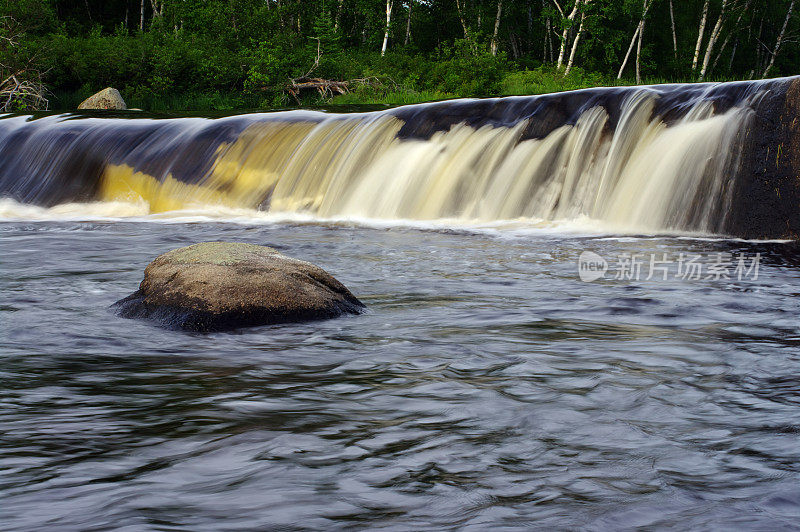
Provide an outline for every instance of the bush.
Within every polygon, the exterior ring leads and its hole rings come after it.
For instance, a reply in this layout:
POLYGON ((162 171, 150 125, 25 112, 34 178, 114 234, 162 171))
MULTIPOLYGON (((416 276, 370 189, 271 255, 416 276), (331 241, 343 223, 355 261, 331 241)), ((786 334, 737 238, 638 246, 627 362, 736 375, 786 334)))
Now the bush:
POLYGON ((588 73, 578 68, 573 68, 569 75, 565 75, 554 67, 541 66, 532 70, 512 72, 504 76, 500 84, 500 95, 531 95, 558 92, 612 84, 599 73, 588 73))
POLYGON ((468 39, 456 40, 453 48, 445 46, 440 47, 432 67, 423 78, 427 78, 427 85, 434 87, 439 91, 453 93, 465 96, 484 96, 496 94, 499 89, 500 80, 508 68, 507 62, 504 54, 500 54, 496 57, 491 55, 486 48, 468 39))

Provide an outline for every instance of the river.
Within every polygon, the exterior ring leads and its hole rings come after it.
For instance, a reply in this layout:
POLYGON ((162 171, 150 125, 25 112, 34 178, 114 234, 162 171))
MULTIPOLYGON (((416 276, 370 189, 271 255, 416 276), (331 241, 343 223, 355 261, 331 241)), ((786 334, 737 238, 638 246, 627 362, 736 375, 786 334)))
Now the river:
POLYGON ((34 217, 0 222, 2 248, 0 364, 0 502, 4 530, 392 529, 575 529, 670 528, 681 529, 793 529, 800 518, 800 326, 800 248, 794 243, 660 235, 615 235, 564 228, 499 228, 286 221, 226 221, 208 218, 34 217), (145 265, 162 251, 208 239, 264 244, 320 265, 343 281, 370 309, 363 315, 312 323, 262 327, 227 333, 186 334, 116 317, 108 305, 136 289, 145 265), (638 279, 615 266, 627 254, 666 258, 668 271, 647 279, 648 263, 638 279), (719 253, 758 262, 758 271, 707 279, 706 272, 719 253), (592 282, 580 280, 577 260, 587 250, 606 259, 610 271, 592 282), (680 254, 700 256, 706 268, 701 279, 680 277, 677 270, 680 254))

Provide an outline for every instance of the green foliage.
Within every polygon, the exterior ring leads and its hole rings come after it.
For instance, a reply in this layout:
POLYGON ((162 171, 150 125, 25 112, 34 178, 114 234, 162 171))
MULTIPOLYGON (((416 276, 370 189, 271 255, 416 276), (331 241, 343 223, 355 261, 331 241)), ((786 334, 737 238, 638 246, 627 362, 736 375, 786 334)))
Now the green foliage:
POLYGON ((501 82, 500 94, 505 96, 510 95, 528 95, 543 94, 611 84, 612 82, 601 74, 596 72, 586 72, 579 68, 574 68, 567 77, 551 66, 541 66, 533 70, 518 71, 510 73, 503 78, 501 82))
POLYGON ((44 35, 57 30, 59 25, 52 4, 46 0, 0 0, 0 17, 5 21, 2 26, 3 35, 7 37, 18 33, 29 36, 44 35))
POLYGON ((328 11, 323 11, 316 19, 314 25, 314 39, 318 40, 321 51, 330 56, 338 56, 342 51, 341 37, 340 33, 335 27, 335 22, 328 11))
MULTIPOLYGON (((111 85, 119 89, 131 105, 153 110, 173 106, 202 110, 295 105, 285 92, 288 80, 306 75, 339 81, 364 79, 369 81, 352 84, 352 93, 332 98, 339 103, 375 102, 396 104, 444 98, 546 93, 589 86, 632 83, 637 53, 635 46, 621 81, 615 78, 642 14, 642 0, 609 0, 585 2, 572 20, 567 20, 577 0, 559 0, 560 13, 555 3, 505 0, 497 36, 499 53, 491 54, 498 0, 460 2, 461 13, 453 1, 413 2, 409 41, 405 45, 409 3, 395 0, 387 54, 379 54, 386 25, 385 0, 280 0, 147 0, 140 32, 139 3, 120 0, 0 0, 0 67, 4 71, 24 71, 40 76, 56 95, 55 107, 71 108, 74 99, 111 85), (580 24, 584 24, 570 74, 566 76, 554 66, 566 28, 565 57, 569 56, 580 24)), ((769 74, 795 74, 800 60, 800 43, 793 37, 800 32, 800 7, 787 19, 790 0, 766 2, 730 2, 706 79, 760 77, 769 62, 783 24, 788 20, 786 36, 769 74)), ((671 15, 668 2, 654 2, 648 14, 638 62, 643 78, 685 81, 699 78, 691 68, 703 0, 680 0, 671 15), (677 50, 673 49, 671 16, 675 18, 677 50)), ((721 0, 712 0, 701 55, 721 10, 721 0)), ((301 96, 303 105, 327 104, 314 92, 301 96)))
POLYGON ((33 77, 38 76, 38 72, 46 65, 43 56, 48 44, 45 36, 59 31, 59 25, 51 5, 45 0, 0 0, 0 81, 12 74, 26 74, 36 73, 33 77))
POLYGON ((439 91, 459 94, 465 96, 482 96, 496 94, 499 88, 499 83, 503 75, 508 69, 506 58, 502 53, 496 57, 491 55, 486 47, 476 45, 472 39, 457 39, 452 46, 442 46, 437 51, 436 60, 429 72, 424 73, 429 85, 439 91))
POLYGON ((366 105, 377 104, 391 106, 404 105, 449 99, 458 97, 454 94, 435 91, 423 91, 419 92, 413 91, 373 91, 366 89, 351 92, 347 94, 336 96, 330 100, 330 104, 341 105, 366 105))

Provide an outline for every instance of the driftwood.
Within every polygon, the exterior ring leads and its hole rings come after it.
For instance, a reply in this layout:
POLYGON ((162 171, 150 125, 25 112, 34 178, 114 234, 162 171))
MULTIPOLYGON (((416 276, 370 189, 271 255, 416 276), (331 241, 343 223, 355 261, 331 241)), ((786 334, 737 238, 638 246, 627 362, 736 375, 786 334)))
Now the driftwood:
POLYGON ((318 78, 309 78, 305 77, 303 78, 291 79, 286 88, 287 92, 294 97, 299 105, 299 94, 304 91, 311 90, 315 90, 324 98, 331 97, 336 94, 346 94, 349 90, 350 81, 337 81, 318 78))
POLYGON ((305 76, 300 78, 290 79, 286 87, 286 92, 292 96, 300 106, 300 101, 299 96, 303 91, 316 90, 322 98, 330 98, 337 94, 346 94, 356 87, 369 86, 375 88, 382 88, 385 86, 377 77, 361 78, 343 81, 330 80, 321 78, 312 78, 305 76))
POLYGON ((0 84, 0 112, 6 112, 18 109, 31 110, 48 110, 49 102, 45 96, 46 90, 41 81, 43 74, 34 67, 37 57, 37 53, 23 61, 14 61, 19 46, 19 40, 24 34, 22 27, 15 18, 7 15, 0 17, 0 57, 24 64, 11 65, 0 63, 0 78, 5 77, 0 84))
POLYGON ((330 98, 338 94, 347 94, 353 87, 368 86, 376 88, 383 88, 383 84, 378 78, 374 77, 355 79, 344 81, 339 81, 310 76, 319 66, 322 55, 320 40, 316 37, 317 43, 317 55, 310 69, 302 76, 298 78, 290 78, 287 85, 285 87, 285 91, 294 98, 298 105, 302 105, 299 97, 302 92, 312 90, 316 90, 322 98, 330 98))
POLYGON ((48 110, 49 102, 45 95, 45 90, 42 84, 25 80, 18 79, 16 75, 11 75, 0 83, 0 112, 8 112, 18 108, 29 110, 48 110))

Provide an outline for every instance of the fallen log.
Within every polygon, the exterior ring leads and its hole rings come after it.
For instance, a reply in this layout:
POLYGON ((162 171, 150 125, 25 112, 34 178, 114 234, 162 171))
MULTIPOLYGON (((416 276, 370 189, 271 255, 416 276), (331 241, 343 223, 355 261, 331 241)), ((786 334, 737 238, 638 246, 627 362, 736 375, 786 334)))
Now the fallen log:
POLYGON ((349 81, 337 81, 320 78, 299 78, 297 79, 290 79, 290 83, 287 85, 286 90, 290 95, 292 95, 299 104, 299 96, 302 91, 315 90, 324 98, 329 98, 336 94, 346 94, 349 90, 349 81))
POLYGON ((24 109, 27 110, 47 110, 49 103, 48 99, 44 96, 45 90, 41 84, 24 80, 18 79, 16 75, 11 75, 0 83, 0 111, 5 112, 24 109))

